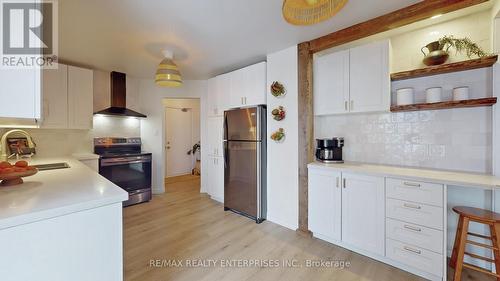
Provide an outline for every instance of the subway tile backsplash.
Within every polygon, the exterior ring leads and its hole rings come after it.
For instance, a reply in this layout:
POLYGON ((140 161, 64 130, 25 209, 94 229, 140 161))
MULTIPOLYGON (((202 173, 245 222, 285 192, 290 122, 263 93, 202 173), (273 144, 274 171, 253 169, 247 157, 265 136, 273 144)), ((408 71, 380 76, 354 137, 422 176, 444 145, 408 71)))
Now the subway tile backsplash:
POLYGON ((345 138, 344 157, 346 161, 352 161, 393 165, 488 173, 492 173, 492 113, 491 108, 483 107, 479 108, 473 108, 427 111, 392 113, 382 113, 324 116, 315 116, 315 138, 325 138, 337 136, 345 138))

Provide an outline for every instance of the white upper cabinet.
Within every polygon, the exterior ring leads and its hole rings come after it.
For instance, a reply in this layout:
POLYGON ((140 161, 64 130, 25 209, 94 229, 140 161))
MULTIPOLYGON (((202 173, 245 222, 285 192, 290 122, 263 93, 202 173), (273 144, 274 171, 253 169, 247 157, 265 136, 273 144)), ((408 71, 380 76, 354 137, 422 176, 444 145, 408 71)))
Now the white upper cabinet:
POLYGON ((390 110, 390 40, 385 40, 321 56, 314 57, 314 115, 320 115, 350 113, 388 111, 390 110))
POLYGON ((67 94, 68 80, 68 67, 60 63, 57 69, 51 69, 43 70, 42 74, 43 78, 43 85, 42 89, 43 93, 43 118, 41 128, 68 128, 68 98, 67 94))
POLYGON ((226 96, 229 96, 230 88, 230 77, 227 75, 221 75, 208 80, 208 108, 207 112, 209 117, 215 117, 222 116, 227 106, 226 96))
POLYGON ((350 112, 388 111, 390 108, 390 73, 389 61, 390 41, 386 40, 350 49, 350 112))
POLYGON ((266 104, 266 83, 267 71, 266 62, 262 62, 245 68, 246 76, 245 82, 244 101, 247 106, 253 105, 257 105, 266 104))
POLYGON ((349 112, 349 50, 347 50, 316 57, 314 60, 314 115, 323 115, 349 112))
POLYGON ((229 73, 221 76, 225 77, 225 84, 226 91, 223 91, 227 101, 227 108, 234 108, 266 104, 266 72, 267 74, 266 62, 262 62, 229 73), (226 81, 229 77, 230 81, 226 81))
POLYGON ((309 201, 308 208, 309 228, 313 233, 314 236, 332 242, 341 240, 341 222, 342 202, 341 173, 321 170, 309 170, 309 175, 308 179, 309 183, 308 195, 309 201))
POLYGON ((218 96, 217 81, 217 77, 213 78, 208 80, 208 85, 207 106, 207 113, 209 117, 216 116, 218 116, 219 109, 218 106, 218 99, 217 94, 218 96))
POLYGON ((382 256, 385 254, 385 191, 384 178, 346 173, 342 173, 343 180, 342 201, 342 241, 357 248, 382 256))
POLYGON ((39 69, 5 69, 0 71, 0 84, 2 88, 0 91, 0 125, 21 125, 26 124, 35 125, 41 117, 41 75, 39 69))
POLYGON ((69 119, 68 117, 69 128, 76 129, 91 129, 93 121, 93 71, 91 70, 72 66, 68 66, 68 111, 69 119))

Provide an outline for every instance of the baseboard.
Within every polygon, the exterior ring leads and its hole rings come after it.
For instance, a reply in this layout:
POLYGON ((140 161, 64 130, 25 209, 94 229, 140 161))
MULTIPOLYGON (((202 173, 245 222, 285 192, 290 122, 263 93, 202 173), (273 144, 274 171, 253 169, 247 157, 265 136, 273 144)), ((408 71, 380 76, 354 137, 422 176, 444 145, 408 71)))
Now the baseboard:
POLYGON ((267 215, 267 220, 271 222, 279 225, 294 231, 296 231, 298 227, 298 223, 297 225, 286 223, 288 222, 283 222, 279 220, 275 219, 271 216, 267 215))

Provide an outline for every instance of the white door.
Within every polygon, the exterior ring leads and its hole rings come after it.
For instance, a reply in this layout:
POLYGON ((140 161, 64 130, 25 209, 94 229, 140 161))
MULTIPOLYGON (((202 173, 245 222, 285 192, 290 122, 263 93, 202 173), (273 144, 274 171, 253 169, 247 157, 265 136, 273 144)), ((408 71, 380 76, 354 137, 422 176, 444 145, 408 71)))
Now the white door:
POLYGON ((387 40, 356 47, 350 50, 350 112, 388 111, 390 108, 390 77, 389 56, 390 42, 387 40))
POLYGON ((57 69, 47 69, 42 71, 43 81, 43 113, 42 128, 52 128, 63 129, 68 128, 68 67, 60 63, 57 69))
POLYGON ((266 66, 266 62, 262 62, 257 64, 250 66, 244 69, 246 73, 244 103, 245 106, 253 106, 257 105, 266 104, 266 75, 267 71, 266 66))
POLYGON ((167 108, 165 116, 166 120, 166 142, 166 176, 169 177, 190 174, 193 166, 193 156, 187 154, 194 144, 192 139, 193 121, 192 112, 190 109, 186 110, 174 108, 167 108))
POLYGON ((68 66, 68 125, 70 129, 92 129, 93 119, 93 71, 91 70, 72 66, 68 66))
POLYGON ((385 247, 385 195, 384 178, 346 173, 342 173, 344 183, 342 191, 342 241, 355 247, 378 255, 384 255, 385 247))
POLYGON ((315 237, 322 239, 328 240, 332 242, 341 240, 341 203, 341 195, 341 172, 310 170, 308 179, 309 181, 309 188, 308 192, 309 200, 308 209, 309 207, 308 215, 309 227, 315 237))
POLYGON ((323 115, 343 113, 349 112, 349 50, 337 52, 321 56, 316 56, 314 59, 314 115, 323 115))

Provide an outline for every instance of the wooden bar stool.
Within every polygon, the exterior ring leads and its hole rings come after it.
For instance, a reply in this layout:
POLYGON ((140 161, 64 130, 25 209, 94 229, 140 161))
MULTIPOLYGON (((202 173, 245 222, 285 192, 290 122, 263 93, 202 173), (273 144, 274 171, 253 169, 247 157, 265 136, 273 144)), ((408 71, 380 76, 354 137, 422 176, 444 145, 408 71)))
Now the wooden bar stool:
POLYGON ((461 279, 462 270, 464 267, 490 275, 494 276, 500 281, 500 252, 499 248, 500 242, 500 214, 481 209, 469 207, 460 206, 453 208, 453 211, 460 215, 452 254, 450 261, 450 266, 455 269, 454 281, 460 281, 461 279), (478 259, 495 264, 496 269, 496 273, 491 272, 483 268, 466 263, 464 263, 464 254, 474 259, 478 259), (488 258, 464 251, 467 244, 492 250, 493 252, 494 259, 488 258), (490 236, 480 235, 468 231, 470 221, 488 225, 490 229, 490 236), (481 243, 474 241, 468 240, 468 235, 489 240, 491 241, 491 245, 481 243))

